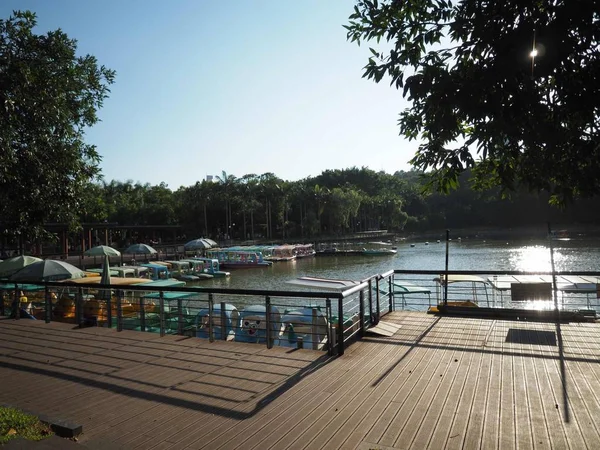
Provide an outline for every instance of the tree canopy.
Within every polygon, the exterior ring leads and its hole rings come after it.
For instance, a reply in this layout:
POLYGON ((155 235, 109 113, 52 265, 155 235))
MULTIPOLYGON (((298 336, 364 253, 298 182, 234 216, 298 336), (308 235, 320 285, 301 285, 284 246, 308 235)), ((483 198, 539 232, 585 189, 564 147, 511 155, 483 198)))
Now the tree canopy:
POLYGON ((502 2, 434 0, 409 1, 393 0, 358 0, 347 26, 349 40, 356 42, 375 42, 377 46, 364 69, 364 77, 378 82, 388 77, 412 104, 400 114, 399 123, 401 135, 421 142, 411 162, 418 170, 431 171, 431 186, 443 191, 457 186, 459 174, 472 167, 476 187, 499 186, 506 192, 523 188, 550 193, 550 201, 562 204, 574 198, 591 196, 600 192, 600 11, 597 0, 541 0, 534 2, 507 0, 502 2))
POLYGON ((100 157, 94 146, 84 142, 85 129, 98 122, 97 112, 109 92, 108 86, 113 83, 115 72, 99 65, 94 56, 77 56, 77 42, 59 29, 42 34, 35 34, 36 18, 35 13, 15 11, 7 20, 0 20, 0 224, 4 233, 13 237, 17 234, 31 240, 43 233, 43 223, 50 222, 76 223, 85 211, 84 190, 89 186, 88 182, 98 176, 100 157))

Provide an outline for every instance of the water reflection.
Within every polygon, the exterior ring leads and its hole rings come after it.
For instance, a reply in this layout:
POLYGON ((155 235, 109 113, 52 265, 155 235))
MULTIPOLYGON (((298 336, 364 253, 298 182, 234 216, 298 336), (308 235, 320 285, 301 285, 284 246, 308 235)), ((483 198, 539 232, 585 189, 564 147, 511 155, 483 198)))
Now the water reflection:
MULTIPOLYGON (((535 246, 527 246, 515 249, 511 252, 510 259, 511 265, 516 268, 514 270, 533 272, 536 271, 551 271, 551 266, 550 253, 549 249, 543 246, 537 245, 535 246)), ((555 253, 554 257, 556 265, 559 254, 555 253)))

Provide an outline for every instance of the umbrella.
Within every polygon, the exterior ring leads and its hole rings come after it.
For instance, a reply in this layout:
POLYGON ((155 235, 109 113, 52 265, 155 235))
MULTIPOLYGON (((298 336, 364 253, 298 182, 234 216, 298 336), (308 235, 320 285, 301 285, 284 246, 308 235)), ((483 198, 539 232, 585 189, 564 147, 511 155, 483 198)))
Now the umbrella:
POLYGON ((17 272, 27 266, 36 262, 43 261, 39 258, 28 256, 18 256, 5 260, 0 263, 0 277, 7 277, 17 272))
POLYGON ((122 253, 129 254, 156 254, 157 252, 155 249, 150 246, 146 244, 135 244, 130 246, 122 253))
POLYGON ((187 251, 203 250, 209 248, 213 247, 212 246, 206 239, 196 239, 186 243, 183 248, 187 251))
POLYGON ((121 254, 119 251, 109 246, 100 245, 95 247, 91 248, 84 252, 84 255, 89 256, 120 256, 121 254))
MULTIPOLYGON (((104 258, 103 270, 102 271, 100 283, 102 285, 111 285, 110 268, 110 264, 109 255, 105 255, 104 258)), ((111 294, 109 290, 104 289, 100 292, 99 297, 104 300, 110 299, 111 294)))
POLYGON ((211 247, 216 247, 219 245, 214 240, 207 238, 203 238, 203 240, 210 244, 211 247))
POLYGON ((31 264, 14 274, 10 279, 13 281, 54 281, 68 279, 75 279, 85 277, 85 273, 80 269, 66 262, 62 261, 50 260, 48 259, 31 264))

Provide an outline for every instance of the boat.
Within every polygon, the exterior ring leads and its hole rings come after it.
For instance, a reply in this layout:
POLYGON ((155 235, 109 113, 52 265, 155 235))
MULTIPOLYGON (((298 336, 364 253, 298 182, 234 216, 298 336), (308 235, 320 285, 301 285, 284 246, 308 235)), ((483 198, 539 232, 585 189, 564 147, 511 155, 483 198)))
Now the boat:
POLYGON ((167 279, 169 278, 169 273, 168 269, 165 265, 149 263, 139 265, 147 268, 149 272, 147 277, 152 280, 156 280, 167 279))
POLYGON ((191 271, 191 266, 190 262, 183 260, 178 260, 176 261, 170 260, 164 262, 171 265, 171 276, 176 279, 184 281, 196 281, 200 278, 190 273, 191 271))
POLYGON ((299 244, 295 245, 295 252, 296 258, 302 258, 315 256, 316 254, 313 244, 299 244))
POLYGON ((268 261, 264 261, 262 253, 237 250, 223 249, 206 250, 206 256, 210 258, 217 259, 221 267, 234 269, 251 268, 257 268, 268 267, 272 265, 272 262, 268 261))
POLYGON ((134 277, 139 278, 148 278, 149 276, 149 268, 143 265, 135 266, 130 266, 124 265, 126 266, 120 266, 112 267, 111 270, 115 270, 119 271, 119 269, 133 270, 134 272, 134 277))
POLYGON ((286 284, 297 286, 304 288, 313 289, 321 291, 329 291, 342 292, 361 284, 356 281, 351 280, 329 279, 313 277, 299 277, 299 278, 287 281, 286 284))
POLYGON ((447 275, 447 280, 448 288, 451 284, 462 283, 470 283, 470 293, 464 288, 458 290, 453 296, 455 298, 460 296, 467 297, 463 299, 450 300, 445 303, 441 300, 442 296, 442 290, 446 284, 446 275, 443 274, 438 277, 434 278, 437 290, 438 305, 429 307, 428 313, 437 313, 442 309, 448 307, 479 307, 480 301, 478 297, 482 288, 483 288, 487 305, 489 307, 489 295, 487 289, 488 283, 484 278, 474 275, 451 274, 447 275))
POLYGON ((323 350, 327 345, 328 333, 327 335, 328 324, 325 315, 317 308, 303 308, 301 309, 286 311, 282 317, 282 330, 273 344, 279 346, 297 348, 303 348, 317 350, 323 350))
POLYGON ((182 262, 188 262, 190 265, 190 274, 201 280, 204 279, 210 279, 214 278, 214 275, 204 272, 205 268, 205 262, 195 259, 183 259, 182 262))
POLYGON ((567 241, 571 239, 568 230, 553 230, 548 233, 548 239, 553 240, 567 241))
MULTIPOLYGON (((239 342, 256 343, 266 343, 267 339, 267 318, 266 307, 263 305, 250 305, 242 309, 239 315, 239 325, 235 331, 234 340, 239 342)), ((279 311, 277 307, 271 305, 271 315, 270 319, 271 333, 272 340, 278 338, 281 327, 281 320, 279 311)))
POLYGON ((193 259, 204 263, 203 273, 211 275, 214 277, 225 277, 230 276, 230 272, 225 271, 221 271, 218 259, 214 258, 195 257, 191 259, 193 259))
POLYGON ((289 261, 297 259, 296 258, 295 250, 296 246, 292 245, 285 245, 280 245, 274 247, 270 256, 264 256, 265 260, 277 262, 280 261, 289 261))
MULTIPOLYGON (((232 304, 226 304, 222 315, 221 308, 221 304, 215 304, 212 313, 212 324, 213 336, 215 340, 220 340, 224 338, 231 341, 235 335, 235 331, 238 325, 238 310, 232 304)), ((196 337, 203 338, 209 338, 210 327, 211 323, 210 318, 210 313, 208 308, 203 308, 198 313, 195 320, 196 337)))
POLYGON ((388 256, 397 254, 397 250, 396 250, 389 248, 373 249, 369 249, 363 248, 362 253, 363 255, 370 256, 388 256))

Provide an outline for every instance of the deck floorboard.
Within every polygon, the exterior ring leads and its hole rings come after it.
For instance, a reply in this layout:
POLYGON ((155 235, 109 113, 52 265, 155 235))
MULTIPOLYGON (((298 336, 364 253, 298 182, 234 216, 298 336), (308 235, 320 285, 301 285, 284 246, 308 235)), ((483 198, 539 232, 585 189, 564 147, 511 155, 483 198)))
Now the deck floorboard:
POLYGON ((600 438, 600 323, 548 323, 431 316, 423 313, 399 311, 386 315, 385 321, 401 326, 393 336, 368 336, 350 346, 342 357, 332 358, 319 351, 276 348, 222 341, 210 342, 201 339, 101 328, 76 329, 71 323, 0 319, 0 402, 84 426, 80 441, 90 449, 113 445, 118 448, 259 449, 368 449, 429 449, 446 448, 527 449, 596 448, 600 438))

